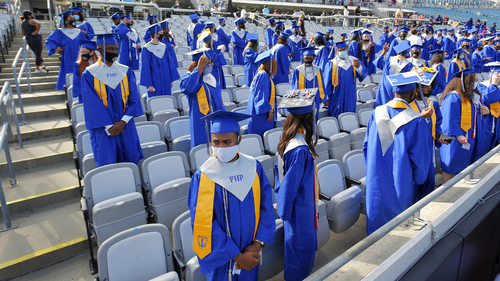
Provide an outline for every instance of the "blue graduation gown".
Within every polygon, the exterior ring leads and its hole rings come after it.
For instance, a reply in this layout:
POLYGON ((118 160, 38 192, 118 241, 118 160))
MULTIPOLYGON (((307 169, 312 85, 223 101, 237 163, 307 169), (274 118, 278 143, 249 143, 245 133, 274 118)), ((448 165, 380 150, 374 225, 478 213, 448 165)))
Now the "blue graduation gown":
POLYGON ((70 30, 64 27, 64 31, 61 28, 56 30, 49 35, 46 40, 46 45, 49 56, 53 55, 56 51, 54 50, 59 47, 63 47, 64 49, 61 53, 61 61, 58 78, 56 86, 56 90, 63 90, 66 83, 65 78, 67 73, 73 73, 73 66, 74 62, 78 59, 80 42, 81 39, 89 39, 85 34, 78 29, 70 30), (74 32, 74 38, 68 37, 64 32, 74 32))
POLYGON ((357 42, 355 41, 351 41, 348 48, 348 55, 357 58, 359 57, 359 46, 357 42))
POLYGON ((436 69, 438 72, 437 77, 436 75, 435 79, 437 82, 435 86, 432 91, 432 95, 436 96, 438 94, 443 93, 445 88, 447 84, 446 82, 447 78, 447 73, 445 67, 441 64, 437 64, 439 65, 433 65, 432 68, 436 69))
MULTIPOLYGON (((487 57, 491 58, 491 60, 487 62, 492 62, 496 60, 496 55, 497 51, 492 47, 488 45, 487 45, 483 47, 482 54, 483 58, 487 58, 487 57)), ((483 66, 483 71, 488 72, 490 71, 491 67, 487 66, 483 66)))
POLYGON ((244 57, 244 66, 245 76, 246 86, 252 85, 251 84, 257 71, 259 67, 259 63, 255 63, 255 60, 260 53, 261 55, 261 52, 255 52, 252 48, 248 48, 245 50, 244 57))
POLYGON ((391 64, 391 56, 385 58, 379 55, 374 62, 374 63, 378 68, 383 70, 383 73, 376 98, 375 107, 385 104, 394 98, 393 88, 389 81, 388 77, 392 74, 403 73, 410 71, 413 67, 412 63, 408 62, 406 66, 403 67, 400 71, 394 70, 394 73, 393 72, 391 64))
POLYGON ((78 28, 83 31, 85 31, 87 36, 90 38, 92 38, 92 35, 95 34, 94 30, 90 23, 85 21, 86 22, 82 22, 84 23, 77 21, 77 28, 78 28), (79 26, 78 23, 81 23, 79 26))
POLYGON ((495 145, 495 143, 500 142, 500 132, 497 128, 500 124, 499 119, 492 115, 494 114, 498 114, 497 112, 493 112, 493 110, 490 105, 497 102, 500 102, 500 90, 492 85, 486 85, 480 82, 477 87, 478 90, 481 94, 483 99, 483 103, 490 108, 490 114, 486 116, 481 117, 484 127, 485 147, 487 151, 491 150, 495 145))
POLYGON ((277 40, 279 36, 277 33, 274 33, 272 36, 272 43, 273 47, 277 44, 277 40))
POLYGON ((283 170, 284 174, 282 181, 279 181, 279 159, 275 165, 275 196, 277 203, 277 213, 284 223, 285 241, 285 251, 284 255, 285 259, 284 274, 285 280, 289 281, 305 279, 310 273, 314 265, 315 252, 317 248, 317 230, 315 227, 315 200, 314 196, 315 178, 315 161, 307 146, 301 145, 290 150, 284 156, 283 170))
POLYGON ((165 44, 166 45, 166 49, 171 59, 171 61, 174 65, 176 69, 177 68, 179 67, 178 63, 177 58, 174 47, 172 45, 176 46, 175 45, 175 43, 173 39, 169 40, 168 37, 164 37, 161 42, 165 44))
POLYGON ((365 51, 361 51, 361 62, 367 69, 367 75, 371 75, 377 72, 376 66, 372 63, 375 61, 375 57, 376 53, 380 50, 379 45, 375 44, 373 44, 375 45, 369 49, 371 49, 367 55, 365 51))
POLYGON ((329 53, 330 49, 325 46, 321 46, 318 48, 320 49, 315 51, 316 57, 313 62, 313 65, 318 65, 323 72, 324 73, 325 72, 327 64, 329 63, 329 53))
POLYGON ((388 51, 389 57, 398 55, 394 49, 394 47, 401 43, 401 42, 406 41, 407 41, 409 45, 411 45, 408 40, 401 40, 400 37, 394 38, 391 43, 388 51))
POLYGON ((78 99, 79 103, 83 103, 83 100, 81 94, 81 81, 80 68, 77 62, 74 63, 73 72, 73 85, 72 89, 73 97, 78 97, 78 99))
POLYGON ((272 55, 272 57, 276 60, 277 66, 277 71, 276 75, 273 79, 273 81, 276 85, 280 83, 289 83, 289 76, 288 76, 290 68, 289 51, 288 47, 281 44, 276 44, 271 51, 272 55))
POLYGON ((444 58, 446 59, 452 59, 453 57, 453 52, 456 48, 456 40, 453 40, 454 38, 450 36, 446 36, 445 38, 444 36, 443 43, 444 41, 443 50, 449 55, 444 58))
POLYGON ((303 58, 301 48, 303 48, 307 46, 307 40, 305 38, 298 36, 293 38, 293 39, 298 41, 296 42, 295 43, 292 39, 292 35, 287 41, 290 51, 292 55, 291 59, 292 63, 294 61, 302 62, 303 58), (306 43, 301 42, 302 39, 306 41, 305 42, 306 43), (297 39, 301 38, 300 39, 300 40, 297 39))
POLYGON ((148 92, 148 97, 163 95, 171 95, 171 82, 172 82, 180 78, 180 77, 166 49, 166 45, 160 42, 156 45, 149 41, 144 47, 142 51, 142 64, 140 85, 147 87, 152 86, 155 88, 155 92, 148 92))
POLYGON ((480 96, 474 93, 474 101, 476 105, 476 136, 476 140, 472 158, 471 163, 475 162, 477 160, 486 154, 491 148, 492 142, 494 138, 494 134, 491 133, 492 125, 492 118, 487 118, 491 116, 490 114, 486 115, 480 115, 480 108, 482 104, 482 100, 481 100, 480 96))
MULTIPOLYGON (((328 97, 329 103, 328 108, 329 116, 333 116, 337 118, 341 113, 348 112, 356 112, 356 104, 357 100, 356 87, 356 79, 361 82, 366 76, 367 70, 361 62, 360 67, 356 71, 356 77, 354 76, 353 65, 352 65, 346 70, 339 66, 340 58, 336 57, 336 58, 327 63, 326 69, 324 73, 325 77, 325 93, 328 97), (338 66, 338 84, 335 88, 333 84, 333 62, 338 66)), ((349 57, 346 60, 354 59, 355 58, 349 57)))
MULTIPOLYGON (((198 97, 197 95, 201 87, 203 86, 205 90, 207 100, 210 106, 211 112, 215 112, 219 110, 226 110, 222 101, 220 85, 216 84, 215 88, 203 82, 203 73, 200 78, 197 67, 192 72, 183 74, 180 85, 182 93, 187 96, 189 103, 189 113, 191 128, 190 126, 191 144, 191 149, 200 144, 207 143, 207 132, 205 126, 205 121, 200 118, 205 116, 200 110, 198 102, 198 97)), ((210 131, 210 124, 208 124, 208 131, 210 131)))
POLYGON ((140 44, 140 36, 135 30, 128 28, 125 24, 121 23, 114 29, 113 33, 118 34, 119 38, 119 63, 126 65, 130 67, 134 70, 139 70, 139 56, 140 50, 135 47, 136 44, 140 44))
POLYGON ((386 43, 390 43, 391 42, 388 34, 384 32, 380 35, 379 40, 379 44, 380 46, 384 46, 386 43))
POLYGON ((474 72, 479 73, 483 72, 483 64, 484 66, 483 58, 481 52, 477 51, 475 51, 472 55, 472 64, 474 71, 474 72))
POLYGON ((243 51, 247 44, 246 41, 246 37, 248 33, 249 32, 245 31, 243 37, 239 37, 235 31, 233 29, 231 38, 231 42, 235 44, 233 48, 233 65, 244 65, 243 56, 243 51))
MULTIPOLYGON (((92 148, 95 160, 98 167, 110 164, 122 162, 132 162, 136 164, 143 158, 141 147, 133 117, 125 126, 122 133, 116 136, 108 136, 105 130, 105 126, 108 126, 120 121, 124 115, 135 117, 143 115, 139 94, 136 86, 136 78, 133 70, 129 67, 126 75, 128 78, 129 94, 125 109, 120 84, 113 89, 109 86, 105 85, 108 99, 108 106, 106 107, 98 94, 94 85, 94 78, 88 68, 82 74, 81 84, 82 97, 83 97, 86 128, 89 130, 92 148)), ((95 64, 93 66, 103 67, 95 64)))
POLYGON ((219 26, 216 31, 217 36, 218 38, 218 42, 217 40, 218 45, 224 45, 226 48, 225 52, 229 52, 229 44, 231 41, 231 36, 226 35, 222 27, 219 26))
POLYGON ((452 76, 456 73, 462 70, 471 66, 471 63, 468 57, 469 56, 465 56, 464 60, 461 60, 457 58, 453 59, 448 66, 447 71, 447 83, 448 83, 452 80, 452 76), (462 65, 460 66, 460 68, 458 64, 462 65))
MULTIPOLYGON (((248 134, 258 134, 263 138, 263 134, 268 130, 275 128, 275 122, 274 118, 269 122, 267 121, 269 116, 269 111, 274 110, 270 103, 271 95, 271 87, 274 86, 271 82, 270 76, 263 70, 261 70, 256 75, 251 85, 250 90, 247 108, 247 114, 251 115, 252 117, 248 119, 248 134)), ((275 100, 274 112, 276 112, 277 105, 276 95, 275 100)))
POLYGON ((274 29, 270 26, 266 29, 265 40, 265 42, 267 46, 268 49, 272 48, 274 46, 274 42, 273 37, 275 33, 274 29))
MULTIPOLYGON (((234 265, 233 259, 249 245, 253 243, 253 237, 255 229, 255 211, 254 200, 252 191, 251 189, 242 202, 231 193, 227 191, 228 218, 231 237, 227 236, 227 223, 225 217, 223 193, 223 187, 216 183, 213 204, 212 243, 211 248, 211 252, 201 260, 198 258, 202 273, 206 274, 207 281, 221 281, 228 280, 228 273, 229 267, 234 265)), ((274 235, 276 227, 272 196, 272 188, 260 163, 256 160, 261 190, 260 192, 261 196, 259 225, 254 239, 271 244, 274 242, 274 235)), ((198 170, 191 179, 188 198, 188 203, 191 215, 191 227, 193 227, 195 218, 201 174, 201 170, 198 170)), ((240 275, 233 275, 233 280, 238 280, 249 281, 258 279, 259 264, 255 268, 249 271, 242 269, 240 275)))
MULTIPOLYGON (((415 202, 413 185, 424 183, 427 178, 432 155, 431 148, 427 140, 431 137, 424 119, 420 117, 416 118, 402 126, 395 132, 393 143, 383 156, 374 110, 371 116, 368 125, 365 140, 363 146, 364 158, 366 166, 366 194, 367 216, 367 231, 369 235, 409 207, 415 202)), ((387 107, 387 111, 392 119, 404 109, 387 107)))
POLYGON ((425 41, 423 41, 423 46, 422 51, 421 58, 427 61, 430 59, 430 52, 431 50, 432 52, 435 41, 434 37, 431 37, 425 41))
POLYGON ((193 51, 197 49, 197 45, 198 35, 203 31, 204 27, 204 25, 199 22, 195 24, 193 23, 192 22, 186 31, 186 37, 188 44, 191 48, 191 51, 193 51), (194 25, 193 30, 193 34, 192 37, 189 31, 191 25, 194 25))
POLYGON ((441 155, 442 166, 443 172, 453 175, 460 173, 464 169, 472 163, 472 158, 476 140, 476 138, 472 138, 474 129, 477 126, 476 121, 476 114, 477 114, 475 105, 471 102, 471 120, 473 124, 467 133, 460 126, 461 116, 462 100, 459 94, 455 92, 451 92, 445 96, 442 102, 441 109, 443 117, 442 128, 443 133, 449 136, 455 137, 461 135, 466 136, 471 148, 467 149, 455 139, 452 140, 451 144, 442 146, 440 151, 441 155))
MULTIPOLYGON (((322 99, 319 92, 315 97, 316 118, 318 120, 321 103, 326 101, 326 93, 323 81, 323 73, 319 70, 321 78, 321 84, 318 79, 315 72, 314 75, 314 79, 308 81, 304 76, 304 81, 305 85, 304 86, 306 89, 311 88, 317 88, 322 89, 325 94, 324 98, 322 99)), ((292 76, 292 80, 290 84, 290 90, 299 89, 299 77, 302 71, 306 69, 310 70, 310 68, 306 68, 302 65, 294 69, 292 76)), ((314 70, 312 72, 317 71, 319 67, 313 65, 314 70)))

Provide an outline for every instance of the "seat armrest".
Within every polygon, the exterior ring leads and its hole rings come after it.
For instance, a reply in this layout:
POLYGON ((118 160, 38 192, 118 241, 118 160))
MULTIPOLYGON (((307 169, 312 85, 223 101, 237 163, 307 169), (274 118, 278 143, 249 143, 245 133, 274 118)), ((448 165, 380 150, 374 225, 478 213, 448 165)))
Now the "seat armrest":
POLYGON ((85 216, 87 216, 88 212, 88 209, 86 199, 83 197, 81 197, 80 202, 80 207, 85 216))
POLYGON ((171 252, 173 252, 174 262, 174 270, 178 273, 181 278, 181 280, 184 280, 185 276, 186 265, 182 259, 182 258, 179 253, 175 249, 171 252))
POLYGON ((361 185, 361 182, 357 180, 350 177, 347 177, 346 175, 345 180, 346 180, 346 184, 347 188, 351 188, 350 187, 355 185, 357 186, 361 185))
POLYGON ((322 200, 330 201, 331 199, 331 197, 321 192, 319 194, 319 199, 322 200))

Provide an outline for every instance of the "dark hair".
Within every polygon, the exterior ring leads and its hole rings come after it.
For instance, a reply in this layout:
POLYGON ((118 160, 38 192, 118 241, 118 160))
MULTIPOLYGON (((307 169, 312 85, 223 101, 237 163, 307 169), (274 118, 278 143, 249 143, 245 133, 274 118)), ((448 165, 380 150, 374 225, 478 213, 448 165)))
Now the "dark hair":
POLYGON ((23 21, 25 21, 26 20, 28 16, 32 16, 33 13, 29 10, 25 10, 24 9, 23 14, 24 15, 20 16, 20 20, 23 21))
POLYGON ((442 102, 447 94, 454 91, 458 93, 461 97, 463 99, 467 99, 472 102, 473 98, 474 86, 476 72, 472 72, 464 76, 464 80, 463 85, 464 85, 465 91, 462 90, 462 84, 461 77, 456 77, 454 78, 449 82, 440 98, 440 103, 442 102))
POLYGON ((76 13, 80 16, 80 20, 79 21, 83 22, 85 19, 85 17, 83 13, 75 11, 74 13, 76 13))
POLYGON ((67 20, 69 16, 74 16, 71 14, 67 15, 64 15, 63 18, 64 27, 69 23, 66 23, 66 19, 67 20))
POLYGON ((192 61, 192 62, 189 66, 187 70, 188 72, 192 72, 198 65, 198 61, 192 61))
POLYGON ((444 53, 442 52, 438 52, 440 53, 434 53, 431 59, 430 63, 431 67, 433 64, 439 63, 443 63, 444 59, 444 53))
POLYGON ((277 42, 279 44, 281 44, 286 45, 287 43, 287 38, 281 37, 282 36, 278 37, 277 42))
MULTIPOLYGON (((88 61, 83 60, 82 56, 80 53, 78 56, 78 60, 76 61, 79 66, 79 71, 80 77, 82 74, 89 65, 90 65, 88 61)), ((98 61, 97 52, 91 49, 87 48, 86 49, 90 52, 94 52, 94 56, 93 54, 92 59, 95 63, 96 62, 98 61)))
POLYGON ((415 35, 419 32, 418 31, 416 28, 412 28, 411 30, 411 34, 414 35, 415 35))
POLYGON ((310 151, 313 156, 318 156, 315 150, 315 146, 317 143, 317 138, 315 137, 316 133, 314 130, 313 117, 314 111, 304 114, 299 114, 295 115, 291 113, 287 116, 283 129, 282 136, 277 146, 278 152, 283 159, 284 153, 289 141, 293 139, 298 131, 302 128, 305 132, 305 140, 310 151))
POLYGON ((326 46, 326 44, 325 40, 321 37, 317 36, 319 37, 315 37, 314 39, 314 43, 318 46, 326 46))

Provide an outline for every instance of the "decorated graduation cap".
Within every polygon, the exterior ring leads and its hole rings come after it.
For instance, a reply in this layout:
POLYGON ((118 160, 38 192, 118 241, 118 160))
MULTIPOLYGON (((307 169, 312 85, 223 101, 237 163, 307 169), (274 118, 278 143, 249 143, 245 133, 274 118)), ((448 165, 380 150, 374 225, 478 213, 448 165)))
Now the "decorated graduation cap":
POLYGON ((275 21, 274 17, 272 17, 268 19, 269 24, 270 23, 275 22, 275 21))
MULTIPOLYGON (((419 82, 414 80, 416 79, 410 78, 406 78, 402 77, 402 79, 401 79, 396 82, 391 82, 391 83, 393 86, 393 91, 396 93, 401 94, 409 92, 415 89, 416 87, 416 83, 418 83, 419 82)), ((418 77, 417 80, 419 80, 418 77)), ((392 81, 392 79, 389 80, 392 81)))
POLYGON ((68 9, 70 10, 69 11, 73 12, 71 13, 76 12, 82 12, 83 10, 82 8, 76 7, 72 7, 68 9))
POLYGON ((149 15, 147 19, 149 21, 153 19, 155 19, 156 21, 157 15, 149 15))
POLYGON ((201 56, 205 55, 209 58, 207 59, 211 59, 211 56, 209 51, 212 50, 209 48, 200 48, 186 54, 192 56, 192 61, 198 61, 201 57, 201 56))
POLYGON ((131 20, 131 18, 129 14, 125 14, 127 15, 121 16, 120 15, 119 19, 122 20, 126 18, 127 20, 131 20))
POLYGON ((154 34, 160 31, 162 31, 161 25, 159 24, 154 24, 150 26, 147 29, 146 33, 146 37, 147 37, 151 38, 154 34))
POLYGON ((283 97, 277 109, 286 109, 291 113, 295 115, 301 114, 305 114, 313 111, 315 103, 315 97, 318 91, 318 88, 307 89, 287 91, 283 97))
POLYGON ((199 18, 198 14, 194 13, 196 14, 190 14, 189 17, 190 18, 192 22, 197 21, 199 18))
POLYGON ((394 51, 398 54, 400 54, 410 49, 410 47, 407 41, 405 41, 399 44, 394 47, 394 51))
POLYGON ((96 50, 97 48, 97 43, 93 41, 85 39, 81 39, 80 42, 80 48, 86 48, 92 50, 96 50))
POLYGON ((256 63, 260 63, 262 64, 268 62, 271 58, 271 50, 266 50, 268 51, 263 52, 256 57, 255 62, 256 63))
POLYGON ((340 41, 335 43, 337 49, 344 48, 348 47, 347 43, 344 41, 340 41))
POLYGON ((112 19, 115 19, 120 17, 119 12, 114 13, 110 18, 112 19))
POLYGON ((491 67, 491 71, 498 72, 500 72, 500 62, 496 62, 498 61, 495 62, 491 62, 484 65, 484 66, 491 67))
POLYGON ((483 46, 488 44, 489 38, 483 38, 478 41, 478 45, 483 45, 483 46))
POLYGON ((250 41, 257 41, 258 39, 258 34, 254 33, 248 33, 246 39, 248 39, 250 41))
POLYGON ((330 33, 334 33, 335 29, 336 28, 327 28, 327 32, 330 33))
POLYGON ((317 55, 315 53, 316 47, 314 46, 307 46, 309 47, 305 47, 300 49, 302 52, 303 56, 313 55, 317 55))
POLYGON ((240 126, 238 122, 242 121, 251 117, 251 115, 234 112, 221 110, 215 112, 208 115, 202 117, 202 119, 212 123, 210 133, 214 134, 231 133, 240 133, 240 126))
POLYGON ((279 37, 286 38, 290 38, 288 37, 292 35, 293 34, 289 33, 289 31, 283 31, 285 32, 281 32, 279 36, 279 37))
POLYGON ((101 34, 94 34, 93 36, 97 38, 96 42, 97 44, 97 46, 102 45, 109 45, 118 44, 118 41, 116 37, 116 34, 112 33, 105 33, 101 34))
POLYGON ((234 20, 235 25, 237 26, 241 23, 245 23, 247 22, 243 19, 241 18, 237 18, 239 19, 234 20))

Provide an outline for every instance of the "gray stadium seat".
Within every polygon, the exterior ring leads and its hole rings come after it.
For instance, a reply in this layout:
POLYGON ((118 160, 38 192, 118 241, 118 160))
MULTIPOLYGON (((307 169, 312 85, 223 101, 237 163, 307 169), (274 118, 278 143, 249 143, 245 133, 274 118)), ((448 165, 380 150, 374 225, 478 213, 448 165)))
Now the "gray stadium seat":
POLYGON ((246 87, 241 87, 243 88, 238 88, 233 90, 233 98, 235 103, 240 103, 246 100, 247 101, 248 101, 250 90, 250 88, 246 87))
POLYGON ((265 245, 262 249, 262 263, 259 267, 259 280, 267 280, 272 278, 284 270, 284 232, 283 221, 280 219, 276 219, 276 230, 274 236, 274 243, 265 245))
POLYGON ((274 186, 274 162, 272 157, 268 155, 265 155, 264 147, 260 136, 256 134, 246 134, 242 135, 242 139, 240 145, 240 152, 253 157, 260 162, 262 166, 271 185, 274 186))
POLYGON ((364 108, 366 109, 361 110, 356 114, 358 114, 358 118, 360 125, 360 126, 367 127, 370 117, 372 113, 373 109, 369 108, 364 108))
POLYGON ((207 151, 207 144, 201 144, 191 149, 189 156, 191 171, 194 173, 201 167, 206 160, 210 157, 207 151))
POLYGON ((245 73, 244 68, 242 65, 235 65, 231 66, 231 73, 234 77, 235 76, 238 74, 243 74, 245 73))
MULTIPOLYGON (((238 122, 240 126, 240 135, 244 135, 248 133, 248 120, 246 119, 238 122)), ((232 110, 232 112, 236 112, 244 114, 246 114, 247 109, 246 106, 244 107, 238 107, 232 110)))
POLYGON ((226 84, 226 88, 236 87, 236 85, 235 81, 234 76, 230 75, 224 75, 225 82, 226 84))
POLYGON ((277 152, 277 145, 280 139, 281 139, 281 135, 283 130, 283 128, 274 128, 269 130, 264 133, 263 137, 265 152, 270 155, 274 156, 277 152))
POLYGON ((164 125, 167 120, 180 116, 178 109, 177 101, 175 97, 170 95, 162 95, 158 96, 151 97, 147 99, 147 109, 149 114, 152 121, 157 121, 164 125))
POLYGON ((342 160, 344 155, 351 150, 350 142, 350 138, 348 134, 346 133, 340 133, 334 135, 330 137, 328 150, 330 159, 335 159, 342 160))
POLYGON ((361 199, 361 213, 366 214, 366 186, 365 188, 366 182, 366 164, 365 166, 363 151, 359 149, 358 150, 350 151, 344 155, 343 160, 344 169, 346 177, 352 178, 361 182, 359 188, 363 191, 361 199))
POLYGON ((189 154, 190 148, 190 122, 188 116, 180 117, 168 120, 165 124, 165 132, 167 141, 171 150, 184 152, 188 158, 189 154))
POLYGON ((318 120, 317 124, 318 132, 319 136, 326 139, 330 139, 333 135, 340 133, 340 131, 338 122, 337 118, 336 118, 332 116, 330 117, 326 117, 318 120))
POLYGON ((144 158, 145 159, 149 157, 163 152, 167 152, 168 150, 165 140, 164 132, 163 127, 160 122, 154 121, 144 122, 136 123, 136 127, 144 158))
POLYGON ((322 201, 320 200, 318 203, 318 218, 317 239, 317 249, 315 250, 318 250, 324 246, 328 241, 330 237, 330 232, 328 223, 327 212, 327 208, 326 204, 322 201))
POLYGON ((354 130, 358 128, 359 128, 359 122, 356 113, 350 112, 344 112, 339 115, 338 118, 339 123, 341 131, 344 131, 349 133, 354 130))
POLYGON ((328 148, 328 143, 326 140, 322 139, 318 139, 318 141, 315 147, 316 152, 318 155, 316 158, 316 162, 319 163, 321 162, 329 159, 328 148))
POLYGON ((245 74, 243 73, 244 74, 239 74, 235 75, 236 85, 242 87, 246 87, 244 86, 250 87, 250 85, 246 85, 245 74))
POLYGON ((362 102, 363 103, 367 102, 369 100, 373 99, 373 95, 371 90, 369 89, 361 89, 357 91, 357 97, 358 101, 362 102))
POLYGON ((101 245, 98 251, 98 256, 99 280, 103 281, 154 280, 172 281, 179 280, 178 276, 174 269, 169 230, 164 226, 160 224, 149 224, 128 229, 114 235, 101 245))
POLYGON ((237 107, 237 105, 233 102, 232 93, 230 90, 225 89, 221 89, 221 94, 224 105, 227 111, 231 111, 237 107))
POLYGON ((77 150, 75 153, 75 161, 78 161, 79 166, 80 170, 80 177, 83 179, 86 173, 91 170, 97 167, 95 160, 93 156, 93 152, 90 139, 90 135, 89 131, 83 131, 78 134, 76 138, 76 144, 77 150))
POLYGON ((290 90, 290 83, 281 83, 276 85, 275 84, 276 90, 276 95, 281 96, 281 97, 284 96, 285 92, 289 90, 290 90))
POLYGON ((350 142, 351 148, 352 150, 361 149, 363 148, 363 145, 367 129, 368 128, 359 128, 352 131, 351 130, 350 137, 350 142))
POLYGON ((189 101, 186 95, 182 94, 178 96, 178 104, 179 108, 181 111, 181 115, 184 116, 189 116, 189 101))

